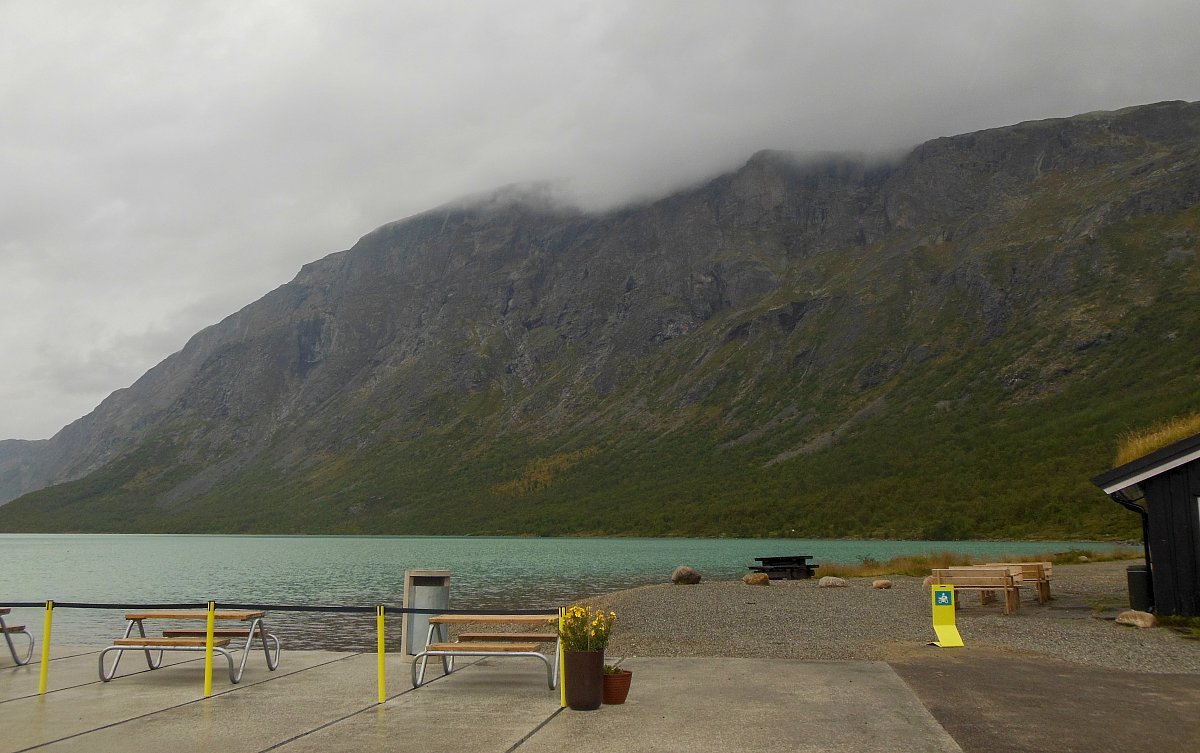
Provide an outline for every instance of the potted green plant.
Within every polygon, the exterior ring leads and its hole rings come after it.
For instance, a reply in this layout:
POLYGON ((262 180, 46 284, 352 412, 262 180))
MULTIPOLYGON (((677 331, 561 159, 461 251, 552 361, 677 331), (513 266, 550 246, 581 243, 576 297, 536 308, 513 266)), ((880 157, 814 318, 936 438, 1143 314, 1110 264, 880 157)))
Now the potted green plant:
POLYGON ((568 707, 575 710, 594 710, 601 705, 603 694, 603 677, 604 653, 616 614, 593 608, 588 604, 570 606, 566 609, 560 622, 559 631, 564 663, 564 689, 568 707))
POLYGON ((631 685, 632 672, 613 665, 605 664, 603 668, 603 704, 608 705, 617 705, 625 703, 631 685))

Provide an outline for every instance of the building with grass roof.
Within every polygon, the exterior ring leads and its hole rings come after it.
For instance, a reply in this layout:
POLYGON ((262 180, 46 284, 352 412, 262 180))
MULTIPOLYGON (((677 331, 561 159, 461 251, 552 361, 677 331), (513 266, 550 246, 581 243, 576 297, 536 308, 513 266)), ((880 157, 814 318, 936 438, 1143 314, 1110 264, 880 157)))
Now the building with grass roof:
POLYGON ((1142 516, 1147 568, 1141 571, 1131 568, 1130 577, 1131 603, 1136 601, 1135 594, 1144 588, 1149 598, 1148 608, 1161 615, 1200 616, 1200 432, 1175 441, 1169 433, 1161 433, 1157 442, 1152 433, 1132 438, 1142 454, 1091 480, 1116 502, 1142 516), (1157 446, 1165 437, 1169 444, 1157 446), (1138 581, 1144 572, 1145 583, 1138 581))

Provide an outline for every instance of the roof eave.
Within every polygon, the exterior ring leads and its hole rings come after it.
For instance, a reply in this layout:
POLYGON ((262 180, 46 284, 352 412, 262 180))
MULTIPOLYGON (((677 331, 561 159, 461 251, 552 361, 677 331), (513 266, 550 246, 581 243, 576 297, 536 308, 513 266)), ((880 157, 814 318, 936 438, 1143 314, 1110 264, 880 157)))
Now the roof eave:
POLYGON ((1092 478, 1092 482, 1098 486, 1108 495, 1135 485, 1184 464, 1200 458, 1200 434, 1196 434, 1092 478))

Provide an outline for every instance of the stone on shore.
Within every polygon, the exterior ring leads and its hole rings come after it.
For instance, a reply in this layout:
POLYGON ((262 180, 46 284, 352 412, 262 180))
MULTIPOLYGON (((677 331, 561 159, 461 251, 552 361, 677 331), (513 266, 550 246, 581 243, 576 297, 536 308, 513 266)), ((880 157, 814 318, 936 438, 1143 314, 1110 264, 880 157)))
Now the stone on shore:
POLYGON ((671 577, 672 584, 683 585, 693 585, 701 583, 701 575, 694 569, 688 566, 680 566, 675 569, 671 577))
POLYGON ((877 589, 888 589, 892 588, 892 581, 885 579, 878 579, 872 582, 872 588, 877 589))
POLYGON ((1140 628, 1151 628, 1157 626, 1157 621, 1155 615, 1146 612, 1134 610, 1128 610, 1119 614, 1115 621, 1118 624, 1134 626, 1140 628))
POLYGON ((823 576, 818 583, 818 587, 823 588, 845 588, 848 584, 844 579, 833 576, 823 576))
POLYGON ((922 585, 927 587, 933 585, 934 581, 934 575, 930 575, 923 578, 922 585))
POLYGON ((750 573, 743 577, 743 582, 748 585, 768 586, 770 583, 769 576, 765 573, 757 572, 759 573, 750 573))

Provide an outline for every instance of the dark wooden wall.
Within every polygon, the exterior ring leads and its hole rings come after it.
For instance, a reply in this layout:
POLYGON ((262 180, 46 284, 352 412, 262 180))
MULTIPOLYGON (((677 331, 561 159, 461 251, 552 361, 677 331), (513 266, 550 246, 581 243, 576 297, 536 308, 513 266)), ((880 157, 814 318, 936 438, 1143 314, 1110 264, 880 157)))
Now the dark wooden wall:
POLYGON ((1159 615, 1200 616, 1200 506, 1196 500, 1200 495, 1200 461, 1194 461, 1143 482, 1147 502, 1155 609, 1159 615))

